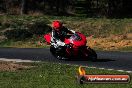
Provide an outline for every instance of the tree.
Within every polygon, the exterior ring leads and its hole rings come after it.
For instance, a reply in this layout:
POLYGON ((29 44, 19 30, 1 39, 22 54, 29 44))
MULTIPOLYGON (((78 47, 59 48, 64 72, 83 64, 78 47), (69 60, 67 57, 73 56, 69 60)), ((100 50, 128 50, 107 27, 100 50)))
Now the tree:
POLYGON ((26 14, 27 14, 27 8, 28 10, 27 4, 27 0, 21 0, 21 9, 20 13, 21 15, 26 14))

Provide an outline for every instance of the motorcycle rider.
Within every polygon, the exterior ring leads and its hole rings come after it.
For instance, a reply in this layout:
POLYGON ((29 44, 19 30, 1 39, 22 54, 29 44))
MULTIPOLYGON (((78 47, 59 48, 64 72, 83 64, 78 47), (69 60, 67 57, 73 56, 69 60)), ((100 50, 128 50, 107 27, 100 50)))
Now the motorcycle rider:
MULTIPOLYGON (((61 51, 65 51, 65 47, 70 46, 66 44, 65 45, 64 40, 65 38, 68 33, 70 34, 74 34, 76 32, 73 30, 71 30, 67 28, 64 26, 63 26, 62 22, 61 22, 57 20, 56 20, 52 22, 52 28, 51 41, 51 45, 50 49, 53 49, 51 51, 55 51, 57 49, 61 51)), ((53 53, 55 52, 51 52, 53 53)))

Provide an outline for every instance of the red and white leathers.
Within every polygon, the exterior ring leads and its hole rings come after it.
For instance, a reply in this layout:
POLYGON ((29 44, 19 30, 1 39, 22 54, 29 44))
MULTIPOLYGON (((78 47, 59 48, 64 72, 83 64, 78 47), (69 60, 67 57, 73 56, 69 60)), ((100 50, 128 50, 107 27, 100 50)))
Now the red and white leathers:
POLYGON ((72 34, 73 33, 74 35, 75 31, 73 30, 71 30, 63 26, 60 30, 61 31, 57 31, 53 29, 52 31, 51 38, 51 45, 55 47, 53 48, 56 48, 60 46, 65 46, 64 40, 67 34, 67 33, 72 34))

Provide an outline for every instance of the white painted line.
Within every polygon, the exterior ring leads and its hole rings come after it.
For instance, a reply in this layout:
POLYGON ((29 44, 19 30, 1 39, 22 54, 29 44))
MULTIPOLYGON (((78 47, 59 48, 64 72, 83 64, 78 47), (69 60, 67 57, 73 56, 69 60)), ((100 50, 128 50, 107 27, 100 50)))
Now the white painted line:
POLYGON ((98 68, 96 67, 91 67, 87 66, 83 66, 81 67, 92 68, 98 68))
POLYGON ((60 65, 63 63, 58 63, 60 65))
MULTIPOLYGON (((8 61, 21 62, 39 62, 41 61, 36 61, 28 60, 16 59, 10 59, 4 58, 0 58, 0 61, 8 61)), ((100 68, 96 67, 92 67, 79 65, 73 65, 75 66, 80 66, 89 68, 93 68, 102 69, 109 70, 113 70, 117 71, 122 72, 132 73, 132 71, 119 70, 111 69, 100 68)), ((73 64, 65 64, 67 65, 71 65, 73 64)), ((61 65, 63 63, 58 63, 61 65)), ((55 64, 55 63, 54 62, 54 64, 55 64)))
POLYGON ((106 70, 110 70, 110 71, 115 69, 108 69, 106 70))
MULTIPOLYGON (((119 70, 113 69, 100 68, 96 67, 92 67, 79 65, 73 65, 75 66, 80 66, 90 68, 95 68, 103 70, 103 69, 106 70, 113 71, 111 70, 122 72, 132 73, 132 71, 119 70)), ((72 65, 73 64, 66 64, 68 65, 72 65)))
POLYGON ((124 72, 131 73, 132 73, 132 71, 126 71, 124 72))
POLYGON ((98 68, 101 69, 106 69, 104 68, 98 68))
POLYGON ((116 71, 123 72, 132 73, 132 71, 119 70, 113 69, 100 68, 96 67, 91 67, 87 66, 79 65, 67 64, 67 65, 80 66, 88 68, 95 68, 103 70, 103 69, 106 70, 113 71, 111 70, 116 71))
POLYGON ((78 65, 73 65, 76 66, 80 66, 78 65))
POLYGON ((70 64, 65 64, 68 65, 72 65, 70 64))
POLYGON ((97 68, 95 67, 87 67, 90 68, 97 68))
POLYGON ((123 70, 116 70, 120 72, 126 72, 123 70))
POLYGON ((37 61, 28 60, 16 59, 12 59, 0 58, 1 61, 7 61, 20 62, 39 62, 37 61))

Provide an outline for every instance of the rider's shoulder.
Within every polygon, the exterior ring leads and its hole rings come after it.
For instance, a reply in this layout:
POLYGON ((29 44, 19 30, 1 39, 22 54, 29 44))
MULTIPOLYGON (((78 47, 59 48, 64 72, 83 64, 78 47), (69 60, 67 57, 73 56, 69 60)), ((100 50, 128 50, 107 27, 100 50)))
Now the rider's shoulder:
POLYGON ((67 31, 68 29, 68 28, 64 26, 63 25, 62 30, 67 31))

